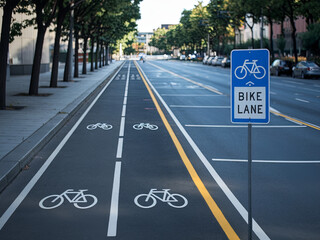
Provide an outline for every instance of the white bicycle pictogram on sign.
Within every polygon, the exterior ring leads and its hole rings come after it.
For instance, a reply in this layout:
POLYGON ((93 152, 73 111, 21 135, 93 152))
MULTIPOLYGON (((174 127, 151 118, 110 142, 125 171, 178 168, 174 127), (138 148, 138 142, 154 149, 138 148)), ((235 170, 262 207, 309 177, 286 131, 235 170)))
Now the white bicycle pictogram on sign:
POLYGON ((235 70, 234 72, 235 76, 239 79, 244 79, 247 75, 248 72, 254 75, 256 79, 261 79, 266 75, 266 71, 264 67, 256 65, 258 60, 252 60, 252 62, 251 62, 247 59, 246 59, 243 64, 242 66, 238 66, 235 70))
POLYGON ((84 192, 89 190, 81 190, 75 191, 71 189, 66 190, 66 191, 59 195, 59 194, 50 195, 44 198, 39 202, 39 206, 44 209, 51 209, 59 207, 64 201, 65 198, 69 203, 73 203, 73 204, 76 208, 83 209, 87 209, 92 207, 97 203, 97 199, 94 195, 88 194, 84 194, 84 192))
POLYGON ((88 131, 89 130, 93 130, 97 128, 100 128, 104 130, 108 130, 112 129, 112 125, 105 123, 97 123, 95 124, 91 124, 87 126, 88 131))
POLYGON ((163 202, 168 204, 170 206, 176 208, 183 208, 188 205, 188 200, 183 196, 179 194, 175 193, 171 194, 170 192, 169 194, 170 189, 165 189, 159 190, 155 189, 151 189, 149 193, 147 194, 141 194, 136 196, 134 200, 135 204, 141 208, 151 208, 155 206, 157 202, 157 199, 163 202))
POLYGON ((133 125, 133 128, 136 130, 143 130, 141 129, 146 128, 152 130, 156 130, 159 128, 157 127, 159 126, 148 123, 139 123, 141 124, 137 124, 133 125))

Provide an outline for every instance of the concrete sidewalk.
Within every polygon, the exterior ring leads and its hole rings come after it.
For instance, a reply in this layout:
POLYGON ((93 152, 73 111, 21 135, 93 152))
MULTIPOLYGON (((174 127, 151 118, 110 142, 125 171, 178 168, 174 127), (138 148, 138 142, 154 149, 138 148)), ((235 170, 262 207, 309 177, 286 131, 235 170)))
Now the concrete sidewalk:
MULTIPOLYGON (((58 88, 49 88, 51 72, 40 74, 39 91, 39 96, 25 96, 29 89, 30 76, 11 76, 7 84, 6 92, 7 96, 7 106, 20 107, 22 109, 4 110, 0 110, 0 191, 2 191, 7 185, 24 167, 35 153, 40 150, 74 113, 90 96, 98 87, 104 83, 106 79, 120 67, 123 61, 115 61, 109 65, 84 75, 74 79, 70 82, 58 81, 58 88)), ((59 79, 63 79, 63 68, 59 68, 59 79)))

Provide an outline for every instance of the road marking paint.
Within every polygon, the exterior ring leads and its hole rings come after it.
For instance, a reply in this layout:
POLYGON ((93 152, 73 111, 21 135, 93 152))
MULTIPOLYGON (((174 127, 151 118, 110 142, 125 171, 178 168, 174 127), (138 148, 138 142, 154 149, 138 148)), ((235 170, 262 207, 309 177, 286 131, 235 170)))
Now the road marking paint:
POLYGON ((308 101, 303 99, 297 98, 295 98, 295 100, 306 103, 311 103, 308 101))
MULTIPOLYGON (((245 125, 199 125, 185 124, 186 127, 191 127, 208 128, 246 128, 249 126, 245 125)), ((303 128, 307 126, 295 125, 252 125, 253 128, 303 128)))
POLYGON ((274 108, 270 106, 269 110, 270 108, 270 112, 274 112, 279 113, 281 112, 279 111, 274 108))
POLYGON ((126 105, 123 105, 122 112, 121 116, 124 117, 126 116, 126 105))
POLYGON ((125 117, 121 117, 120 127, 119 136, 119 137, 123 137, 124 136, 125 122, 125 117))
POLYGON ((114 174, 114 178, 112 191, 111 202, 109 220, 107 236, 110 237, 115 237, 117 233, 118 210, 119 201, 120 185, 121 166, 121 162, 116 162, 114 174))
POLYGON ((231 107, 229 106, 200 106, 184 105, 170 105, 171 108, 221 108, 225 109, 224 108, 228 109, 231 107))
MULTIPOLYGON (((142 74, 140 70, 141 68, 138 66, 138 71, 145 81, 149 83, 148 87, 150 86, 169 114, 188 142, 213 178, 240 214, 244 220, 248 223, 248 213, 247 211, 240 202, 231 191, 226 184, 215 170, 208 160, 201 151, 190 136, 176 117, 163 99, 158 92, 153 86, 150 81, 146 76, 142 74)), ((270 240, 270 239, 256 221, 253 218, 253 232, 257 235, 259 239, 270 240)), ((209 193, 205 196, 212 197, 209 193)), ((236 235, 235 238, 230 239, 238 239, 236 235)), ((220 217, 225 217, 221 212, 222 216, 220 217)), ((138 65, 135 62, 136 67, 138 65)), ((202 183, 200 179, 200 183, 202 183)))
MULTIPOLYGON (((284 160, 252 160, 252 162, 257 163, 267 163, 292 164, 316 164, 320 163, 320 160, 284 160)), ((211 160, 219 162, 248 162, 248 160, 244 159, 218 159, 214 158, 211 160)))
POLYGON ((166 96, 181 97, 218 97, 223 95, 216 95, 200 94, 161 94, 161 96, 166 96))
POLYGON ((309 123, 301 120, 296 119, 276 111, 271 110, 269 111, 275 115, 280 116, 290 121, 295 123, 304 125, 317 130, 320 130, 320 126, 318 126, 314 124, 309 123))
POLYGON ((116 157, 117 158, 122 158, 123 144, 123 139, 121 136, 118 140, 117 152, 116 157))
POLYGON ((130 72, 131 62, 129 62, 127 76, 125 88, 123 105, 122 110, 120 125, 119 136, 117 149, 116 158, 122 158, 123 146, 123 140, 125 128, 126 110, 127 101, 128 91, 129 86, 130 72))
POLYGON ((125 96, 123 101, 123 105, 126 105, 127 103, 127 96, 125 96))
POLYGON ((183 148, 175 134, 164 114, 155 97, 150 87, 150 81, 148 85, 148 83, 141 71, 143 71, 139 67, 135 61, 136 67, 153 101, 162 120, 166 128, 176 147, 178 152, 190 175, 194 183, 205 200, 211 211, 214 216, 229 239, 240 239, 231 226, 218 206, 210 194, 191 163, 186 154, 183 148))
POLYGON ((222 95, 224 94, 222 93, 213 87, 206 85, 200 83, 192 80, 188 78, 187 78, 175 73, 163 68, 149 62, 147 63, 161 70, 169 73, 175 76, 183 79, 187 81, 197 85, 206 89, 217 94, 222 95))
POLYGON ((106 89, 111 83, 122 68, 124 64, 122 64, 122 65, 110 80, 96 97, 86 110, 63 139, 52 153, 44 163, 42 166, 22 191, 1 217, 0 220, 0 231, 6 223, 22 202, 32 189, 49 166, 58 154, 69 139, 80 124, 106 89))

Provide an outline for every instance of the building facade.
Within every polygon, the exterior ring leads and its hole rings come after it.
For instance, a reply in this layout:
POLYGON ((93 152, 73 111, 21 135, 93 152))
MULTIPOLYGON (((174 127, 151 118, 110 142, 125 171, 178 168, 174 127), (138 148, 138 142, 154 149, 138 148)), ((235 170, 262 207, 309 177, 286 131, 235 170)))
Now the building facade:
MULTIPOLYGON (((37 35, 37 30, 32 26, 26 28, 22 30, 22 35, 18 37, 15 37, 14 41, 9 45, 9 52, 10 74, 13 75, 22 75, 31 74, 34 55, 37 35)), ((41 72, 46 72, 50 70, 50 34, 49 35, 47 31, 44 41, 41 64, 41 72)), ((31 17, 24 14, 14 14, 13 17, 14 21, 20 23, 27 19, 31 17)), ((0 12, 0 29, 2 25, 2 20, 3 10, 1 7, 0 12)))
MULTIPOLYGON (((283 30, 285 42, 285 53, 291 55, 293 54, 293 45, 291 35, 292 29, 289 18, 286 18, 284 22, 282 27, 280 23, 273 23, 273 37, 272 35, 274 50, 275 52, 279 52, 277 41, 281 36, 282 32, 281 27, 283 30)), ((307 31, 307 24, 304 17, 298 17, 295 21, 296 31, 297 39, 296 37, 297 45, 298 52, 300 55, 303 48, 303 44, 300 38, 299 39, 299 34, 303 33, 307 31)), ((251 31, 247 24, 245 24, 235 31, 236 39, 236 44, 244 43, 251 40, 251 31)), ((254 24, 253 29, 253 38, 257 40, 261 38, 261 22, 254 24)), ((265 23, 263 27, 263 37, 270 40, 270 31, 271 33, 270 25, 265 23)), ((252 20, 250 18, 246 18, 250 26, 252 24, 252 20)))
POLYGON ((143 47, 139 48, 139 52, 142 52, 146 54, 152 54, 158 51, 158 49, 154 47, 149 45, 150 42, 152 37, 155 34, 152 32, 139 32, 137 36, 138 42, 139 45, 143 47))

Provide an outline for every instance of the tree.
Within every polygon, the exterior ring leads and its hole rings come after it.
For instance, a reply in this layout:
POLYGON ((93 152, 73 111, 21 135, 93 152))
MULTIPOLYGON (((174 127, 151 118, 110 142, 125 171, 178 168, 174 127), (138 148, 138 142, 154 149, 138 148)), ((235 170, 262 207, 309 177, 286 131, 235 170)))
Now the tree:
POLYGON ((13 10, 17 6, 20 1, 21 0, 4 0, 0 1, 0 6, 3 7, 3 15, 1 35, 0 50, 0 109, 2 110, 6 109, 6 89, 7 67, 7 63, 9 46, 10 32, 10 28, 13 10))
POLYGON ((168 31, 167 29, 163 28, 158 28, 154 33, 154 34, 151 39, 151 42, 148 44, 155 47, 159 49, 159 50, 164 52, 167 51, 167 43, 166 34, 168 31))
POLYGON ((51 72, 50 87, 57 87, 58 75, 59 53, 60 55, 60 43, 62 28, 63 23, 65 19, 66 14, 70 11, 71 7, 71 3, 70 1, 62 0, 58 0, 58 4, 57 11, 58 13, 56 19, 55 39, 53 55, 52 70, 51 72))
POLYGON ((303 41, 303 46, 311 53, 319 56, 320 54, 320 23, 315 23, 317 24, 311 24, 308 26, 308 30, 307 32, 302 34, 301 37, 303 41))
POLYGON ((219 55, 220 53, 220 42, 229 34, 228 27, 231 23, 231 17, 230 12, 227 7, 227 6, 223 0, 212 0, 208 6, 208 11, 210 15, 209 17, 209 21, 210 35, 214 38, 216 43, 217 43, 217 51, 219 55))
POLYGON ((293 51, 295 59, 295 63, 299 62, 298 61, 297 51, 296 40, 296 29, 295 22, 296 18, 298 15, 299 11, 298 11, 300 4, 301 3, 295 0, 283 0, 284 2, 284 8, 286 16, 289 18, 291 26, 292 32, 291 30, 291 35, 293 46, 293 51))
POLYGON ((43 46, 45 34, 47 29, 51 24, 56 12, 57 2, 59 0, 30 0, 30 4, 34 11, 36 17, 30 21, 30 25, 36 23, 37 27, 37 37, 35 50, 33 63, 30 84, 29 91, 29 95, 38 95, 38 90, 40 70, 43 46))

